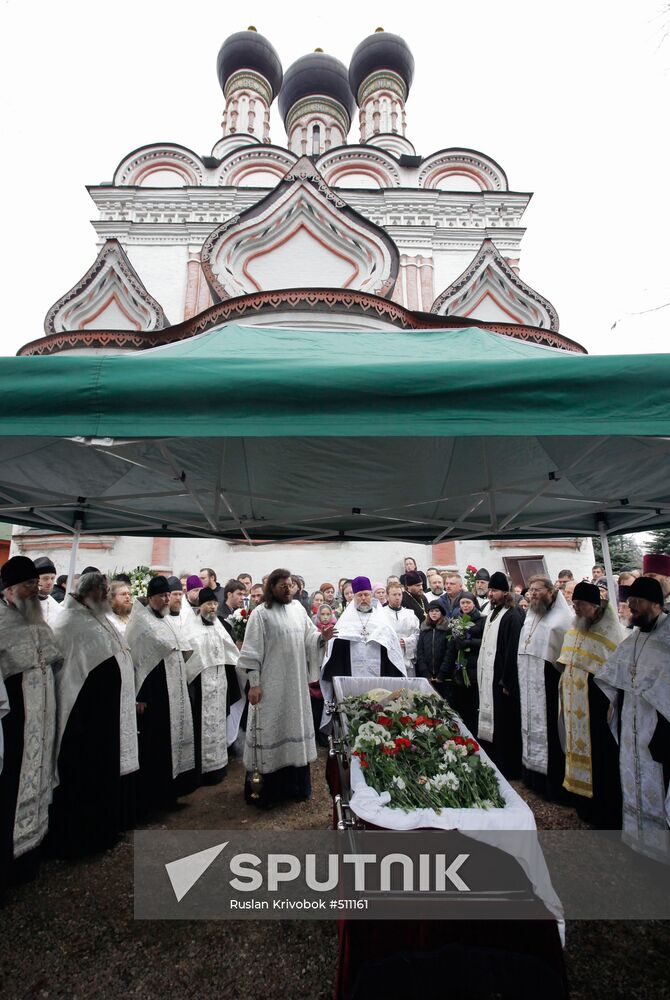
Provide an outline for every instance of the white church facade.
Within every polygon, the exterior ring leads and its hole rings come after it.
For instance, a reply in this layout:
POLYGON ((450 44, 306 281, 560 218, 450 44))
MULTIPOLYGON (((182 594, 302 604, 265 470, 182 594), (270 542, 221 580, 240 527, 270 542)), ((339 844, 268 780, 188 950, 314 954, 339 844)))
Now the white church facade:
MULTIPOLYGON (((44 335, 21 347, 20 355, 150 353, 227 324, 331 331, 414 330, 478 327, 533 345, 538 352, 586 352, 560 332, 556 308, 521 278, 522 219, 531 194, 511 190, 504 169, 487 154, 450 146, 420 157, 409 139, 406 108, 415 69, 412 55, 404 39, 379 29, 355 47, 349 66, 319 50, 299 59, 284 72, 273 45, 252 27, 227 38, 218 54, 217 71, 224 98, 222 133, 207 156, 173 143, 149 144, 124 156, 109 182, 88 187, 99 216, 93 223, 99 250, 89 269, 46 313, 44 335), (270 110, 276 99, 286 134, 275 144, 270 137, 270 110)), ((378 542, 318 542, 251 546, 241 539, 129 538, 84 535, 81 558, 108 572, 146 565, 180 574, 213 565, 222 579, 247 571, 257 580, 276 564, 285 564, 306 578, 308 587, 358 571, 379 579, 402 569, 403 556, 412 555, 420 566, 504 568, 519 581, 541 564, 554 579, 560 569, 571 568, 576 576, 589 575, 594 556, 589 539, 501 542, 440 540, 435 546, 378 542)), ((71 539, 64 534, 14 528, 12 551, 51 557, 60 572, 67 572, 71 539)))

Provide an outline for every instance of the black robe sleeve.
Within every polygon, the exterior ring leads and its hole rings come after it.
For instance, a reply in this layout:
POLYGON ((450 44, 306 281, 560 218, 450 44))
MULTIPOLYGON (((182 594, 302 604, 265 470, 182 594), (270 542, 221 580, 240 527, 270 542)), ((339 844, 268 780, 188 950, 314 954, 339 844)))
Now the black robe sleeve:
POLYGON ((648 745, 649 751, 653 760, 661 764, 663 768, 664 785, 667 793, 670 782, 670 722, 661 713, 657 712, 657 725, 653 736, 648 745))
POLYGON ((523 625, 523 618, 513 607, 502 619, 498 636, 498 655, 501 659, 500 685, 512 694, 517 695, 519 690, 518 681, 518 672, 517 659, 519 640, 523 625))

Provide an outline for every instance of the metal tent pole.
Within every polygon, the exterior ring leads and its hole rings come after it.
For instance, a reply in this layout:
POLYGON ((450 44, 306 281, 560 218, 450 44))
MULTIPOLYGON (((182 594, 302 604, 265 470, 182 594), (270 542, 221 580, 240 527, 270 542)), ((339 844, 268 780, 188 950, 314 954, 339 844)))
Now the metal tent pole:
POLYGON ((73 588, 73 584, 81 532, 83 524, 83 520, 79 519, 74 522, 74 528, 72 545, 69 564, 67 584, 67 592, 71 593, 73 588))
POLYGON ((601 544, 606 575, 609 598, 617 605, 618 595, 618 590, 612 566, 608 537, 606 532, 607 524, 604 520, 599 520, 597 524, 601 544))

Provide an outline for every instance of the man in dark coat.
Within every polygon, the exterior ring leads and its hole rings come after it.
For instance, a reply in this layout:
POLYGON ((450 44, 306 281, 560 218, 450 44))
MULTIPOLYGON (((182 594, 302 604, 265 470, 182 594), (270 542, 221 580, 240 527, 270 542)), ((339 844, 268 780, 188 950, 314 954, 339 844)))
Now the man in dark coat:
POLYGON ((406 589, 402 599, 402 606, 414 612, 420 623, 425 622, 428 609, 429 600, 424 593, 420 573, 411 571, 405 574, 405 585, 406 589))
POLYGON ((478 738, 484 749, 508 780, 519 777, 521 773, 521 755, 522 749, 517 654, 523 618, 516 608, 507 578, 503 572, 496 572, 491 577, 489 591, 491 610, 485 624, 478 661, 479 708, 478 721, 478 738))

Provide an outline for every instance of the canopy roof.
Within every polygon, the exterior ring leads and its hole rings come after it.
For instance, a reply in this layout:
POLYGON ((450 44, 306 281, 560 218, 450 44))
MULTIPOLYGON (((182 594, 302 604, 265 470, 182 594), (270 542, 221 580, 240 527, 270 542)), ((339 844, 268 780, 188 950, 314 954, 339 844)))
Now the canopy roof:
POLYGON ((542 538, 593 534, 603 516, 612 532, 670 525, 670 355, 584 357, 530 345, 480 329, 354 332, 275 329, 228 325, 181 343, 133 355, 25 357, 0 360, 1 519, 35 527, 71 529, 80 518, 87 533, 212 536, 242 540, 330 538, 436 541, 445 538, 542 538))

